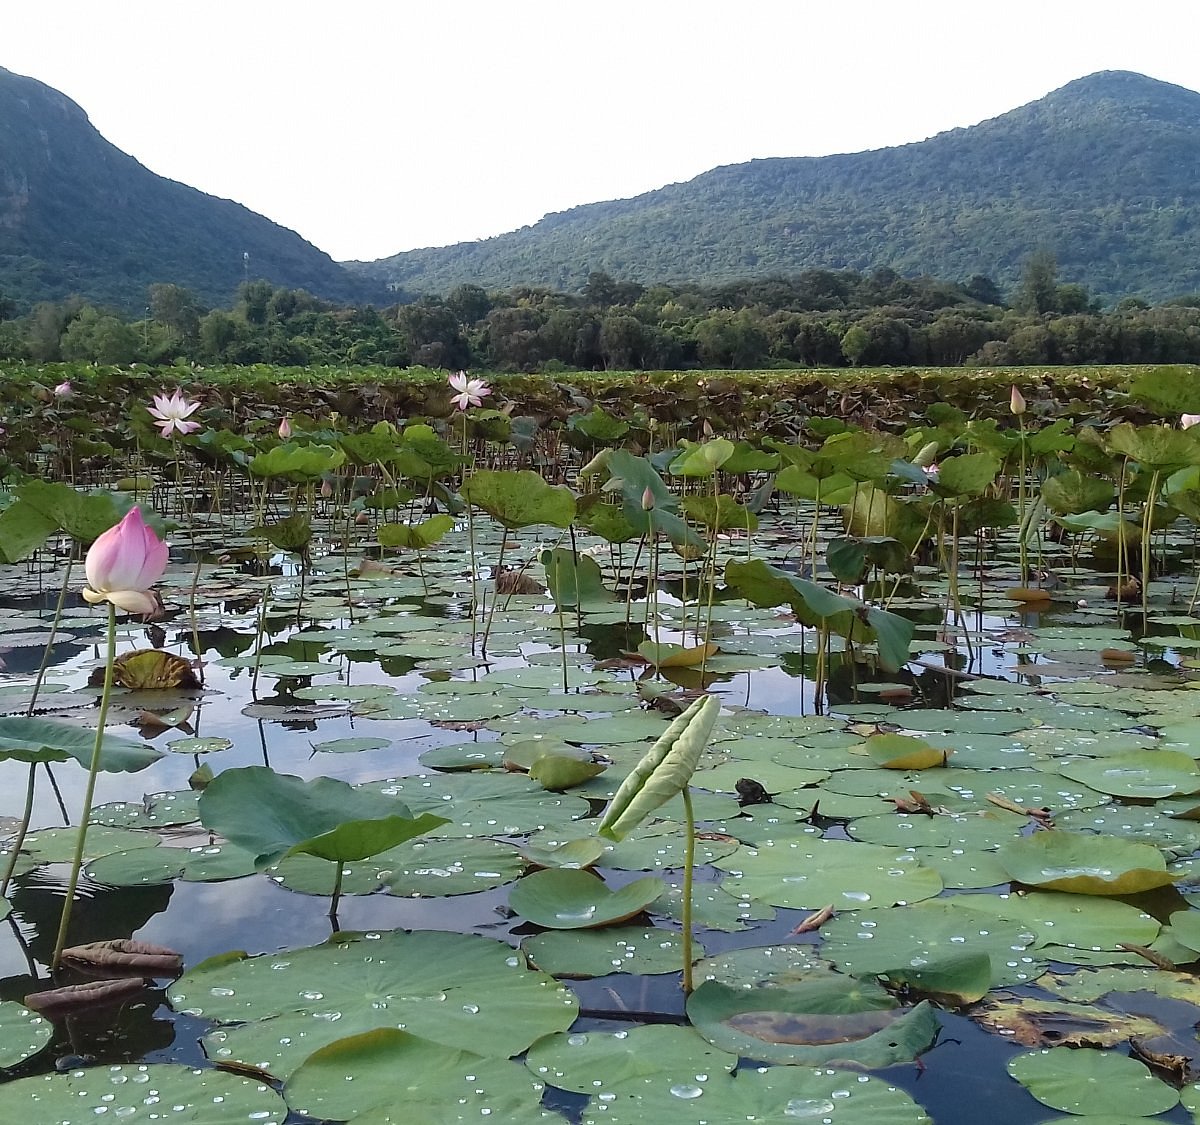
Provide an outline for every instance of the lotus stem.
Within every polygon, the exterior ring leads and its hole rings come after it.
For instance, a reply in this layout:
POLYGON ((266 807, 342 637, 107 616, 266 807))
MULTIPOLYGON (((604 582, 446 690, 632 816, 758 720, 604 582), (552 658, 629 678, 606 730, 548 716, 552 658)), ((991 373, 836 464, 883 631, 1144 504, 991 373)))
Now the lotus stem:
POLYGON ((1142 580, 1141 595, 1143 618, 1148 617, 1148 590, 1151 575, 1153 515, 1160 482, 1160 471, 1156 469, 1152 471, 1149 492, 1145 502, 1143 518, 1141 549, 1141 562, 1142 580))
MULTIPOLYGON (((32 716, 48 667, 58 626, 62 618, 73 565, 73 541, 72 552, 68 557, 50 629, 50 637, 45 644, 42 659, 36 676, 31 698, 26 711, 26 716, 32 716)), ((7 878, 3 884, 7 887, 7 878)))
POLYGON ((693 936, 692 899, 695 856, 695 820, 689 785, 684 784, 681 793, 684 807, 686 836, 682 894, 682 906, 681 929, 683 966, 682 975, 682 987, 686 996, 693 991, 693 936))
POLYGON ((86 838, 101 756, 104 732, 113 687, 116 641, 116 606, 108 602, 108 616, 105 675, 95 738, 84 795, 74 854, 54 950, 50 966, 52 971, 57 970, 64 949, 80 872, 82 867, 86 844, 86 838))
POLYGON ((1023 588, 1028 587, 1029 579, 1028 551, 1025 539, 1026 491, 1026 478, 1027 470, 1025 429, 1023 415, 1018 415, 1020 430, 1020 463, 1018 485, 1019 508, 1018 512, 1020 575, 1020 584, 1023 588))
POLYGON ((11 852, 0 885, 0 897, 6 896, 31 821, 35 794, 37 762, 31 762, 29 766, 24 806, 17 832, 11 843, 11 852))
POLYGON ((336 870, 335 881, 331 897, 329 910, 327 915, 331 921, 334 933, 339 931, 338 918, 338 908, 342 891, 345 861, 339 859, 336 863, 336 870))

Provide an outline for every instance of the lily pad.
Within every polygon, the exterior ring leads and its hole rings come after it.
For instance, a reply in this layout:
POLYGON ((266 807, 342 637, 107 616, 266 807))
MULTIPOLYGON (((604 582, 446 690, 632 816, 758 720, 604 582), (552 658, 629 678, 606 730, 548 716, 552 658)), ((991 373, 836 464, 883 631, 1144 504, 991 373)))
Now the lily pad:
POLYGON ((372 862, 380 869, 379 879, 393 895, 436 897, 478 892, 510 882, 519 876, 524 867, 521 855, 512 845, 488 839, 464 840, 440 840, 423 839, 409 841, 376 856, 372 862))
MULTIPOLYGON (((613 926, 599 929, 550 931, 527 938, 522 943, 522 948, 533 966, 561 979, 599 977, 614 973, 649 975, 679 972, 682 961, 683 946, 680 935, 670 930, 631 926, 613 926)), ((705 954, 699 943, 693 943, 693 957, 701 957, 705 954)))
POLYGON ((167 989, 173 1007, 219 1021, 251 1022, 207 1037, 205 1046, 216 1062, 240 1061, 284 1078, 314 1050, 353 1033, 391 1026, 447 1046, 501 1059, 520 1053, 539 1037, 571 1026, 579 1006, 571 993, 545 974, 527 969, 523 959, 507 944, 471 935, 432 931, 369 933, 319 946, 244 959, 231 954, 202 964, 167 989), (292 1034, 282 1033, 278 1021, 286 1020, 292 1034))
POLYGON ((1166 861, 1159 850, 1148 845, 1111 837, 1055 830, 1040 833, 1004 844, 997 857, 1013 879, 1028 885, 1079 894, 1128 895, 1172 884, 1175 878, 1166 869, 1166 861))
POLYGON ((0 1067, 10 1068, 41 1051, 52 1040, 54 1028, 51 1022, 21 1005, 11 1001, 0 1002, 0 1067))
POLYGON ((509 903, 512 909, 534 923, 553 929, 570 929, 603 926, 628 920, 641 912, 663 892, 664 886, 660 880, 652 876, 641 878, 614 890, 597 877, 583 870, 555 868, 538 871, 521 879, 510 892, 509 903))
POLYGON ((935 1012, 926 1002, 904 1011, 890 995, 876 985, 852 982, 834 973, 825 972, 799 984, 766 988, 731 988, 711 979, 703 983, 687 998, 688 1017, 703 1037, 723 1050, 772 1063, 809 1064, 839 1063, 874 1068, 911 1060, 930 1046, 939 1026, 935 1012))
POLYGON ((1142 1062, 1116 1053, 1060 1047, 1025 1053, 1010 1059, 1007 1066, 1009 1073, 1039 1101, 1055 1109, 1082 1115, 1093 1113, 1116 1115, 1136 1120, 1164 1112, 1178 1104, 1179 1093, 1154 1077, 1142 1062))
POLYGON ((0 1086, 0 1114, 8 1121, 54 1122, 58 1125, 82 1125, 96 1122, 96 1107, 103 1107, 114 1119, 138 1123, 151 1122, 169 1110, 172 1123, 203 1125, 243 1125, 248 1121, 279 1125, 288 1114, 283 1100, 263 1081, 211 1069, 198 1069, 170 1064, 118 1064, 74 1070, 67 1074, 48 1074, 19 1079, 0 1086))

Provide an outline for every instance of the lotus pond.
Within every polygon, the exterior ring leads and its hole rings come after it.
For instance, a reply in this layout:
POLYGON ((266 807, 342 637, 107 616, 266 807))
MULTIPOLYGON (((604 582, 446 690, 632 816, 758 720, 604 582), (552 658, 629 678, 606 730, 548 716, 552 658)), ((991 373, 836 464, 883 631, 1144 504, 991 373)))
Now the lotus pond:
MULTIPOLYGON (((884 432, 816 419, 799 435, 683 433, 586 404, 561 428, 524 421, 517 404, 375 425, 277 418, 229 429, 201 409, 202 430, 165 441, 135 417, 128 432, 25 451, 0 505, 0 768, 8 933, 0 943, 0 1114, 4 1120, 239 1122, 870 1122, 1200 1121, 1195 1024, 1200 1017, 1200 680, 1195 523, 1200 519, 1200 433, 1164 421, 1200 407, 1189 372, 1139 378, 1130 403, 1165 422, 1082 425, 1042 398, 998 425, 947 408, 884 432), (94 951, 51 970, 104 690, 108 609, 82 603, 83 552, 135 502, 173 545, 156 621, 119 617, 116 666, 68 943, 94 951), (180 970, 151 968, 135 955, 154 946, 181 954, 180 970), (635 815, 612 823, 632 772, 635 815)), ((58 402, 58 434, 81 432, 58 402)))

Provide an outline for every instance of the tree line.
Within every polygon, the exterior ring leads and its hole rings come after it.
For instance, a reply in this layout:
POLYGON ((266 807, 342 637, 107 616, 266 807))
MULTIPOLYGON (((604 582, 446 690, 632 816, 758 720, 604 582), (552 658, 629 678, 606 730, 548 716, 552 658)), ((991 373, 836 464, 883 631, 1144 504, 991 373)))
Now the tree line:
POLYGON ((717 285, 683 284, 641 285, 595 271, 576 294, 523 286, 492 292, 468 283, 388 308, 337 306, 300 290, 278 288, 263 280, 243 283, 231 309, 208 308, 188 289, 167 283, 151 285, 143 318, 131 318, 77 298, 39 304, 23 317, 0 295, 0 359, 163 364, 175 362, 238 364, 424 366, 499 371, 743 369, 862 366, 971 366, 1200 363, 1200 294, 1153 306, 1131 297, 1104 311, 1081 285, 1060 282, 1053 256, 1036 252, 1027 260, 1020 283, 1006 296, 989 277, 976 275, 965 282, 903 277, 894 271, 815 270, 717 285))

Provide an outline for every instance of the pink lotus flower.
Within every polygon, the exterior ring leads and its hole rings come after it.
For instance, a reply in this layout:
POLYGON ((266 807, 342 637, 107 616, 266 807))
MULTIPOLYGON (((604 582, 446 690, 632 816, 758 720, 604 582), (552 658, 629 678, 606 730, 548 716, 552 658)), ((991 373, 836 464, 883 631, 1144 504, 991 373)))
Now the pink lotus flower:
POLYGON ((157 420, 154 424, 160 429, 164 438, 170 437, 173 431, 185 435, 199 429, 201 424, 189 420, 190 415, 198 409, 200 402, 187 400, 177 389, 170 397, 164 394, 153 396, 153 403, 148 412, 157 420))
POLYGON ((1017 387, 1014 384, 1011 388, 1010 401, 1010 411, 1013 415, 1018 416, 1023 415, 1026 410, 1026 401, 1024 397, 1017 387))
POLYGON ((281 440, 286 441, 290 439, 292 435, 292 427, 291 429, 289 418, 286 416, 281 419, 278 428, 278 434, 281 440))
POLYGON ((158 608, 157 598, 149 592, 151 587, 160 580, 168 564, 168 546, 144 522, 139 507, 134 506, 120 523, 101 534, 87 551, 85 569, 88 585, 81 591, 88 604, 99 604, 106 600, 127 613, 150 614, 158 608))
POLYGON ((72 397, 74 393, 70 380, 66 380, 55 386, 53 390, 53 395, 57 398, 63 399, 72 397))
POLYGON ((1182 414, 1180 420, 1180 427, 1185 430, 1190 428, 1200 422, 1200 414, 1182 414))
POLYGON ((478 407, 482 405, 482 399, 492 393, 486 382, 480 379, 469 379, 465 371, 461 371, 456 374, 451 374, 448 378, 451 388, 457 392, 450 400, 463 412, 470 406, 478 407))

